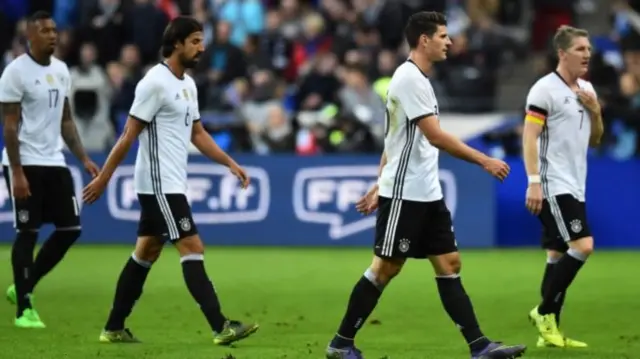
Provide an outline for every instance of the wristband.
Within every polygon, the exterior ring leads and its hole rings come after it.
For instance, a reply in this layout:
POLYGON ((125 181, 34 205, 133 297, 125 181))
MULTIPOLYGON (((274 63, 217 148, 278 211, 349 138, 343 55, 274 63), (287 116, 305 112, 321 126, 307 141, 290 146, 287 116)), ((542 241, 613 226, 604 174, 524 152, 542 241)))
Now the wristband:
POLYGON ((528 178, 528 183, 531 184, 539 184, 541 183, 541 179, 540 175, 529 175, 528 178))

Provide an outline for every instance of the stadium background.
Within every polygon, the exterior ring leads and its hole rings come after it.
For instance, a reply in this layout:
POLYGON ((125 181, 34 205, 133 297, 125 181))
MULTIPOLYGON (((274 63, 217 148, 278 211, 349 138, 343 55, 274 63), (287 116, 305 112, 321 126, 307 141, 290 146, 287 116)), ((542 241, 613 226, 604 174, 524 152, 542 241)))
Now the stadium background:
MULTIPOLYGON (((352 285, 370 259, 373 219, 357 215, 352 205, 374 180, 381 149, 385 85, 396 66, 407 57, 401 29, 410 13, 427 9, 447 12, 453 45, 447 62, 438 64, 430 76, 442 106, 441 125, 481 150, 507 159, 513 171, 502 185, 474 166, 442 155, 441 178, 447 202, 452 211, 459 244, 464 248, 465 282, 487 330, 509 340, 533 344, 534 337, 522 319, 535 302, 545 254, 537 250, 540 226, 524 209, 526 178, 520 156, 519 136, 525 95, 532 82, 555 66, 549 44, 552 33, 560 24, 572 24, 590 30, 595 51, 589 76, 602 100, 606 132, 603 146, 590 152, 587 201, 590 223, 600 250, 581 275, 569 296, 570 331, 594 346, 579 358, 638 358, 637 286, 623 284, 636 282, 640 226, 640 166, 638 136, 640 125, 640 1, 572 0, 316 0, 259 1, 255 0, 4 0, 0 2, 0 69, 26 49, 24 16, 38 9, 53 13, 61 34, 56 56, 68 62, 73 78, 72 106, 80 133, 95 162, 101 164, 122 128, 138 80, 157 60, 160 35, 169 18, 190 13, 205 24, 207 50, 193 75, 198 83, 203 122, 220 145, 232 153, 253 177, 252 187, 243 193, 225 171, 194 153, 189 170, 189 195, 201 235, 208 245, 207 265, 227 311, 258 319, 266 330, 233 355, 255 359, 317 357, 334 329, 352 285)), ((134 241, 138 209, 131 180, 134 151, 118 171, 100 202, 82 208, 83 232, 81 243, 38 289, 38 309, 53 331, 26 336, 0 323, 0 343, 23 343, 2 345, 1 357, 87 358, 97 356, 149 358, 211 358, 210 347, 193 343, 207 339, 197 308, 191 308, 177 266, 177 254, 168 251, 156 265, 131 323, 154 347, 99 350, 93 344, 106 313, 117 274, 134 241), (166 342, 167 330, 177 325, 181 328, 166 342)), ((443 313, 425 267, 411 263, 373 316, 385 325, 367 326, 361 335, 367 354, 397 358, 452 358, 466 350, 443 313), (427 322, 429 336, 406 328, 420 328, 427 322), (417 313, 409 309, 426 305, 431 309, 417 313)), ((0 255, 8 259, 14 234, 6 186, 0 181, 0 243, 0 255)), ((72 156, 68 156, 78 193, 88 180, 72 156)), ((12 281, 8 263, 0 275, 0 284, 12 281)), ((0 316, 11 318, 9 306, 0 306, 0 316)), ((547 358, 547 352, 535 352, 527 357, 547 358)))
MULTIPOLYGON (((640 209, 638 127, 640 123, 640 37, 633 25, 634 1, 625 6, 620 2, 574 1, 402 1, 390 2, 367 0, 279 1, 170 1, 68 0, 28 2, 5 0, 1 9, 3 64, 25 51, 24 16, 37 9, 51 10, 60 29, 60 43, 56 55, 68 62, 73 76, 72 105, 84 143, 100 163, 122 129, 137 81, 158 59, 159 38, 168 19, 181 13, 194 15, 205 24, 207 50, 193 75, 197 80, 204 124, 219 143, 252 169, 256 181, 248 193, 238 193, 223 171, 210 163, 191 166, 190 196, 203 237, 210 243, 263 245, 365 245, 370 243, 373 221, 358 217, 351 205, 374 178, 382 140, 384 116, 383 98, 389 77, 408 52, 402 37, 402 27, 411 12, 426 9, 447 12, 453 45, 447 62, 438 64, 431 75, 442 106, 442 125, 474 146, 508 160, 514 171, 504 184, 495 183, 466 163, 443 158, 443 182, 450 206, 455 206, 455 222, 461 246, 535 246, 540 232, 536 221, 522 206, 526 182, 521 162, 518 136, 524 99, 531 83, 555 65, 548 43, 556 26, 567 23, 585 27, 592 32, 595 53, 590 76, 603 102, 606 126, 604 145, 590 156, 588 203, 590 220, 600 247, 636 247, 640 223, 633 220, 640 209), (281 222, 292 227, 285 235, 276 233, 281 222)), ((130 238, 135 228, 137 205, 130 182, 133 151, 101 202, 83 209, 84 242, 108 242, 130 238)), ((0 185, 0 232, 2 240, 11 241, 11 207, 4 184, 0 185)), ((78 190, 89 180, 76 169, 78 190)))

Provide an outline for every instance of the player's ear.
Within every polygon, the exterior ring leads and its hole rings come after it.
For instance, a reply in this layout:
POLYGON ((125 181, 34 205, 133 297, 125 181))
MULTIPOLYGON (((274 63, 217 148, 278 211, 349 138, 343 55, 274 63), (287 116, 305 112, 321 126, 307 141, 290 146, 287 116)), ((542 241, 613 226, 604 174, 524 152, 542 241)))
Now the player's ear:
POLYGON ((422 42, 424 46, 427 46, 429 42, 430 39, 428 35, 424 34, 423 33, 420 37, 420 41, 422 42))

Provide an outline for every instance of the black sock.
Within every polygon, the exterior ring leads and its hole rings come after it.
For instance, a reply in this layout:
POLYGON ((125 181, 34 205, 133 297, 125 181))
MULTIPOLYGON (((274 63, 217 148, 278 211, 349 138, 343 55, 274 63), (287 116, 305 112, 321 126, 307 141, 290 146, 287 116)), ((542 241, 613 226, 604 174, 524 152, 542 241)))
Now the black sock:
POLYGON ((13 245, 11 259, 17 299, 17 310, 16 317, 20 317, 25 309, 31 309, 31 303, 29 298, 31 293, 31 285, 33 261, 33 254, 38 236, 38 232, 30 231, 21 231, 17 233, 16 239, 13 245))
POLYGON ((551 277, 556 264, 555 262, 553 263, 547 262, 545 268, 542 281, 540 291, 541 297, 542 299, 545 295, 550 289, 551 277))
POLYGON ((335 348, 346 347, 352 345, 355 337, 360 328, 365 324, 367 319, 375 308, 385 286, 376 281, 376 276, 369 268, 356 284, 353 289, 351 294, 345 315, 342 321, 337 334, 330 345, 335 348))
POLYGON ((44 243, 38 252, 35 261, 33 265, 31 285, 30 291, 32 291, 40 280, 47 274, 62 260, 69 249, 79 237, 82 232, 79 230, 55 230, 44 243))
POLYGON ((181 258, 184 279, 189 291, 194 299, 199 305, 213 331, 219 333, 223 330, 226 318, 221 311, 221 306, 213 285, 206 272, 203 261, 204 256, 200 254, 192 254, 181 258))
POLYGON ((562 311, 566 295, 566 291, 561 294, 560 298, 558 298, 557 305, 555 313, 557 326, 560 327, 560 315, 562 311))
MULTIPOLYGON (((541 286, 541 298, 544 298, 545 294, 550 291, 550 286, 552 274, 554 270, 557 261, 552 262, 548 261, 546 265, 541 286)), ((558 300, 558 305, 555 312, 556 320, 559 327, 560 325, 560 314, 562 310, 565 296, 564 292, 558 300)))
POLYGON ((570 249, 556 264, 550 281, 549 290, 544 296, 542 302, 539 306, 538 311, 541 314, 547 314, 556 313, 559 309, 561 304, 561 300, 564 294, 574 279, 586 260, 586 256, 572 249, 570 249))
POLYGON ((137 259, 133 254, 127 262, 120 275, 117 285, 113 303, 105 328, 105 330, 112 331, 121 330, 125 328, 125 320, 130 315, 135 304, 142 294, 143 287, 151 267, 152 263, 137 259))
POLYGON ((472 352, 478 351, 484 349, 490 342, 481 331, 473 309, 472 303, 463 286, 459 276, 452 276, 448 277, 436 277, 439 292, 442 303, 447 313, 461 331, 472 352))

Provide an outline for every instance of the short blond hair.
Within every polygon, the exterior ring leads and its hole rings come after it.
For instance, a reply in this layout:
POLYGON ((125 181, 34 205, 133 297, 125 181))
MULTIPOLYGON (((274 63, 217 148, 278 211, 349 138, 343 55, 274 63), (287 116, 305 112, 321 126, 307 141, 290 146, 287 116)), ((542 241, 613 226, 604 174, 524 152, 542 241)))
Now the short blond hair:
POLYGON ((578 37, 589 37, 589 34, 587 30, 581 29, 566 25, 561 25, 557 30, 553 38, 553 45, 556 51, 561 50, 565 51, 569 49, 574 39, 578 37))

